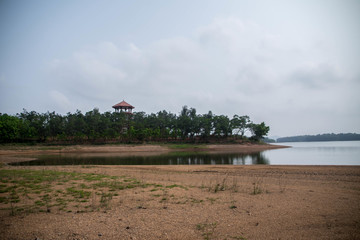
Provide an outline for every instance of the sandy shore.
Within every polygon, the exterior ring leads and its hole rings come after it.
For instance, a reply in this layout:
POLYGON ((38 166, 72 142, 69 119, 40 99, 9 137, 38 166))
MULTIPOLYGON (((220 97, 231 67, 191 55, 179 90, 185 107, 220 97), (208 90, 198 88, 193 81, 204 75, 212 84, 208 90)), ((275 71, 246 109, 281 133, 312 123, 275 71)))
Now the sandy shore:
MULTIPOLYGON (((186 166, 55 166, 23 167, 3 166, 0 171, 19 169, 76 173, 92 173, 122 178, 126 176, 129 182, 135 179, 142 185, 117 191, 105 207, 95 209, 81 208, 83 204, 96 205, 100 200, 100 195, 91 195, 88 203, 68 206, 67 211, 58 210, 56 206, 49 207, 49 211, 41 212, 21 213, 10 216, 9 204, 0 203, 0 239, 360 239, 360 167, 354 166, 266 166, 262 165, 246 166, 220 166, 202 165, 186 166)), ((58 184, 52 183, 58 192, 81 184, 75 181, 58 184)), ((21 200, 27 198, 20 195, 21 200)), ((222 147, 224 151, 230 150, 222 147)))

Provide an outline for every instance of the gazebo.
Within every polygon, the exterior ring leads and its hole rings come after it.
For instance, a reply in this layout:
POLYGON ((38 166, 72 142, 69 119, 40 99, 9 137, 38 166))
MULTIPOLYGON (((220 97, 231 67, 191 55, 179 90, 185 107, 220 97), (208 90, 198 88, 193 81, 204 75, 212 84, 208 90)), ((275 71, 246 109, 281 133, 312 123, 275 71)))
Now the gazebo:
POLYGON ((132 114, 132 109, 136 108, 135 107, 129 104, 123 100, 123 101, 111 107, 115 109, 115 112, 123 112, 127 113, 132 114))

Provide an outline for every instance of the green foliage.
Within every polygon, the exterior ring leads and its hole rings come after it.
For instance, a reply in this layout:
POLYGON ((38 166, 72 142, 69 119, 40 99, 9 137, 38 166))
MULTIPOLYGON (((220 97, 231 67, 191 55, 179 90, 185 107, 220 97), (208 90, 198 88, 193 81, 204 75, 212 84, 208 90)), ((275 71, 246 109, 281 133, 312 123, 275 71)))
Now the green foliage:
POLYGON ((166 142, 207 142, 213 139, 216 141, 229 138, 229 137, 243 139, 246 132, 251 131, 255 140, 259 140, 268 133, 269 129, 264 123, 258 124, 251 123, 249 116, 240 116, 236 115, 231 119, 224 115, 215 115, 210 111, 206 114, 197 114, 196 109, 184 106, 178 116, 164 110, 157 113, 147 114, 143 112, 137 112, 133 114, 129 114, 122 112, 108 112, 102 113, 96 108, 84 114, 78 110, 74 113, 68 113, 63 116, 54 112, 48 112, 41 114, 34 111, 29 112, 24 109, 22 113, 12 116, 5 114, 0 114, 0 142, 4 143, 17 142, 43 142, 56 144, 89 143, 105 143, 109 142, 126 143, 141 143, 145 141, 166 142))
POLYGON ((231 135, 232 131, 231 127, 230 120, 227 116, 221 115, 220 116, 216 116, 212 119, 214 119, 214 134, 217 136, 222 136, 226 137, 230 135, 231 135))
POLYGON ((231 123, 233 131, 236 131, 236 135, 237 134, 241 133, 239 134, 243 137, 245 133, 249 128, 251 125, 250 117, 248 116, 242 116, 234 115, 232 121, 231 119, 231 123))
POLYGON ((3 142, 11 142, 19 138, 21 126, 21 121, 16 117, 5 114, 4 115, 0 114, 0 141, 3 142))
POLYGON ((265 125, 265 123, 263 122, 259 124, 253 124, 255 123, 250 124, 250 129, 253 135, 252 138, 256 140, 261 140, 263 137, 267 135, 270 129, 270 127, 265 125))

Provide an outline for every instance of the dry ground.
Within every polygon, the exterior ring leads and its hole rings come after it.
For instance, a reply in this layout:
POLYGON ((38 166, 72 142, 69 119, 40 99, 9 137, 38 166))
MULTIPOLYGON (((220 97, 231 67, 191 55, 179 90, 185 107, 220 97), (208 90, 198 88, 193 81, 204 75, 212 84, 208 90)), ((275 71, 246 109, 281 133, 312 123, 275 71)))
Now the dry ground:
POLYGON ((0 177, 3 181, 0 196, 4 200, 0 204, 0 239, 360 239, 360 167, 330 166, 143 166, 59 166, 37 167, 13 167, 5 165, 0 169, 0 177), (22 171, 33 173, 70 173, 52 180, 47 179, 42 183, 48 186, 43 192, 25 192, 17 188, 17 198, 4 190, 17 183, 6 180, 20 178, 18 174, 22 171), (55 204, 60 199, 68 201, 65 205, 55 204), (65 175, 69 181, 61 181, 65 175))

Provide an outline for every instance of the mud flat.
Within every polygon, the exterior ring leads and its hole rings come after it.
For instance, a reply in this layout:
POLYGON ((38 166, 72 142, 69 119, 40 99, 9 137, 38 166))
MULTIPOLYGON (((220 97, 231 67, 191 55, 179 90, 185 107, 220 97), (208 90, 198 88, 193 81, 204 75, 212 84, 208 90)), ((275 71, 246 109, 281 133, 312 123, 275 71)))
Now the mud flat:
POLYGON ((259 165, 237 166, 220 165, 164 166, 59 166, 17 167, 4 165, 0 170, 1 187, 0 200, 0 239, 360 239, 360 166, 269 166, 259 165))

